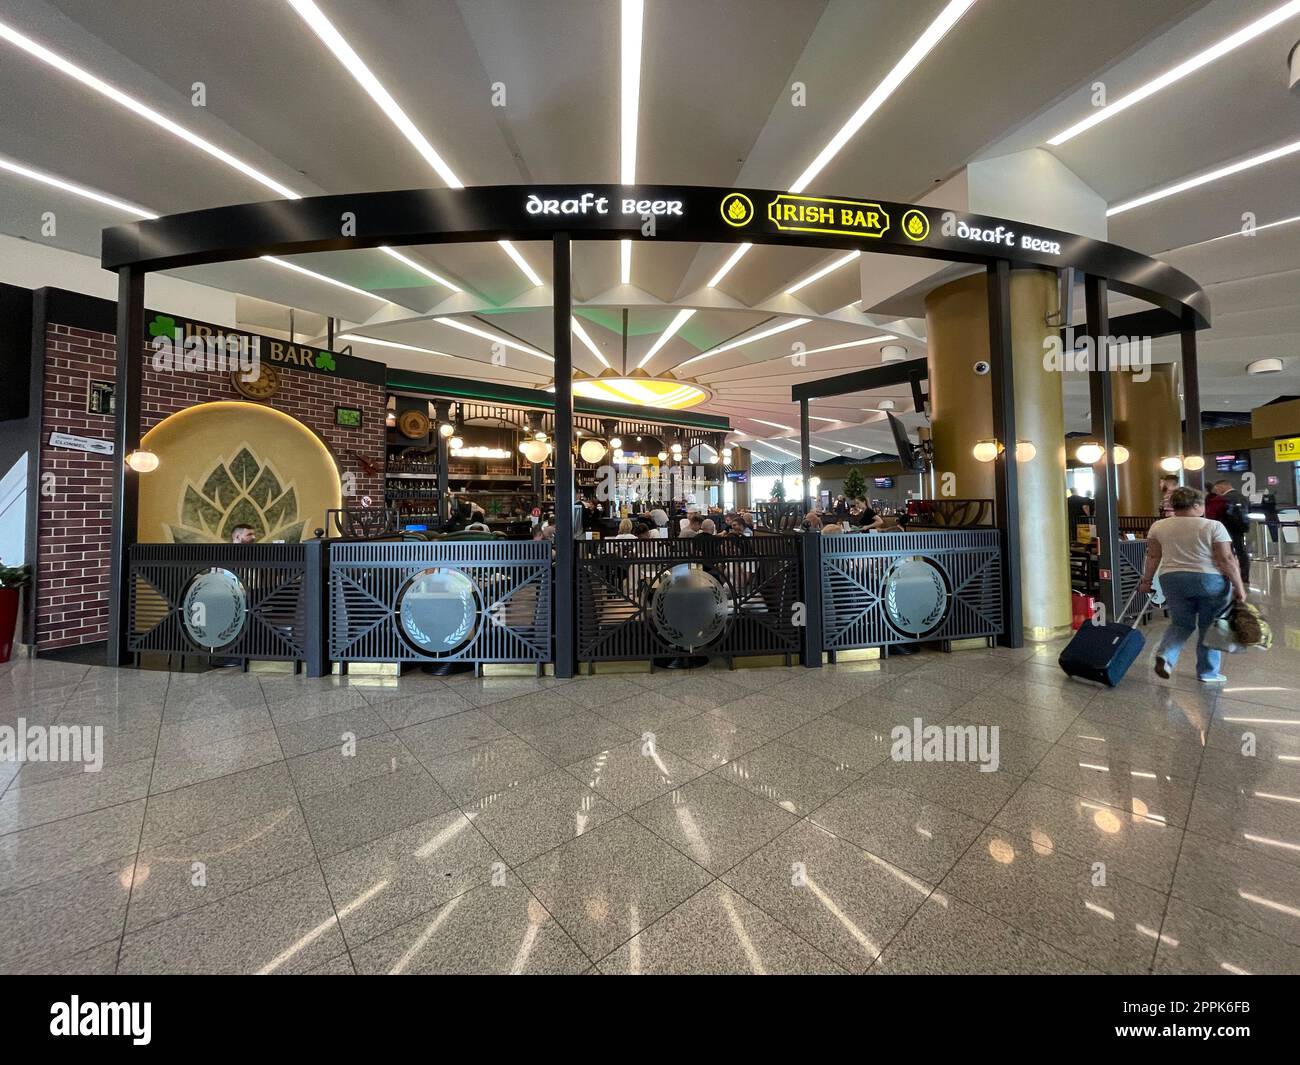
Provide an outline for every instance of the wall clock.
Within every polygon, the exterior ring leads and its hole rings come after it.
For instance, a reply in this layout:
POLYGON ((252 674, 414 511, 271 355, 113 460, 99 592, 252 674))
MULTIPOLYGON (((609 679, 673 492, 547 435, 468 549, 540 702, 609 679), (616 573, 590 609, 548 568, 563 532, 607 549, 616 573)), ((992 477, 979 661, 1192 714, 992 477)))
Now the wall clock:
POLYGON ((398 428, 401 433, 408 438, 413 439, 424 437, 429 433, 430 423, 428 416, 419 410, 409 409, 400 414, 398 418, 398 428))
POLYGON ((278 370, 265 362, 259 362, 257 376, 250 380, 245 379, 245 371, 238 369, 231 371, 230 377, 233 387, 242 395, 249 399, 260 401, 268 400, 279 390, 281 382, 278 370))

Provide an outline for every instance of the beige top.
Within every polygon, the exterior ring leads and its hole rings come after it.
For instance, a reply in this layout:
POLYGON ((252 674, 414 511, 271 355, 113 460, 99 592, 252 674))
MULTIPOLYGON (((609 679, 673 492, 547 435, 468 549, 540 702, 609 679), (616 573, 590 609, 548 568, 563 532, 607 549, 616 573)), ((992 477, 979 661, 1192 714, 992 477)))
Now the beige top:
POLYGON ((1181 572, 1220 573, 1213 560, 1212 545, 1219 542, 1232 543, 1225 526, 1217 520, 1190 516, 1175 516, 1157 520, 1148 530, 1148 538, 1157 541, 1161 548, 1160 572, 1181 572))

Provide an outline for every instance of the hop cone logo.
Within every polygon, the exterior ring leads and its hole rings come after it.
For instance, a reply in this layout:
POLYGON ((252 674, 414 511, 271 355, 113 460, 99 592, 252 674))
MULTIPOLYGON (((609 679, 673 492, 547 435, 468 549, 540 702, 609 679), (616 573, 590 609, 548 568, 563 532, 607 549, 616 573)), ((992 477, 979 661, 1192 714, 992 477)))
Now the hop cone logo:
POLYGON ((923 225, 919 216, 913 215, 908 222, 908 231, 914 235, 919 235, 923 229, 923 225))
POLYGON ((288 543, 299 543, 305 521, 298 516, 296 493, 292 485, 285 485, 283 479, 270 461, 262 463, 246 445, 227 463, 219 461, 206 476, 200 488, 188 481, 182 495, 179 508, 180 524, 169 526, 173 543, 228 542, 235 524, 249 524, 258 541, 282 540, 288 543))
POLYGON ((738 220, 744 217, 746 213, 745 205, 738 199, 733 199, 728 208, 728 214, 733 219, 738 220))

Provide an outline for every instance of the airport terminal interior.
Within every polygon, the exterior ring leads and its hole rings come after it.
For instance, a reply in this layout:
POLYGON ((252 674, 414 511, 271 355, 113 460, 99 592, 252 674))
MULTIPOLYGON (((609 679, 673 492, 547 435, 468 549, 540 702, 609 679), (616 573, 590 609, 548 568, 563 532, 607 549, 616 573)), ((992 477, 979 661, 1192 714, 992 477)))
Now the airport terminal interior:
POLYGON ((0 0, 0 832, 0 974, 373 974, 1300 974, 1300 0, 70 0, 0 0))

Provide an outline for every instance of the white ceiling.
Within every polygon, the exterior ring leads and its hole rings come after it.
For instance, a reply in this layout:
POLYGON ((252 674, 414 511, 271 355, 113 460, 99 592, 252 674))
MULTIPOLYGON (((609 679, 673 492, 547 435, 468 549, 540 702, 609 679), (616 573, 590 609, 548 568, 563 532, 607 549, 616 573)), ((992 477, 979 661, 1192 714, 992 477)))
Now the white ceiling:
MULTIPOLYGON (((0 0, 0 19, 304 195, 442 185, 440 179, 284 0, 0 0), (207 107, 191 106, 193 82, 205 83, 207 107)), ((814 181, 817 190, 916 201, 971 162, 1035 146, 1089 113, 1093 83, 1103 81, 1112 100, 1280 4, 1283 0, 980 0, 814 181)), ((941 0, 646 0, 636 178, 648 182, 788 187, 945 5, 941 0), (792 83, 806 84, 807 107, 791 106, 792 83)), ((619 176, 619 10, 615 0, 317 0, 320 6, 465 184, 616 182, 619 176), (506 86, 506 107, 491 104, 496 82, 506 86)), ((798 314, 812 319, 802 327, 697 362, 685 369, 717 393, 705 409, 728 415, 741 434, 794 450, 775 425, 798 426, 790 384, 880 362, 880 343, 810 355, 803 367, 788 360, 794 342, 810 349, 892 333, 911 358, 926 354, 917 296, 934 281, 869 297, 873 315, 861 312, 865 271, 847 266, 789 298, 782 291, 835 256, 806 249, 757 247, 712 291, 704 286, 733 249, 725 246, 638 243, 630 286, 620 286, 617 243, 576 245, 573 283, 579 319, 608 362, 623 366, 622 312, 628 309, 627 367, 635 366, 681 306, 698 311, 647 367, 663 371, 721 342, 798 314)), ((489 244, 405 249, 407 254, 467 290, 459 297, 377 250, 298 257, 299 264, 391 301, 385 303, 257 262, 182 270, 177 275, 240 293, 248 325, 285 330, 290 305, 300 333, 332 314, 352 330, 456 357, 355 345, 390 364, 540 386, 549 379, 547 361, 508 348, 505 366, 492 365, 490 341, 432 322, 435 312, 551 350, 549 288, 535 288, 499 247, 489 244)), ((1110 239, 1173 262, 1210 291, 1215 327, 1201 336, 1203 407, 1239 411, 1300 387, 1300 224, 1212 242, 1253 211, 1259 225, 1300 214, 1300 154, 1110 219, 1110 239), (1289 360, 1283 376, 1247 378, 1245 363, 1269 355, 1289 360)), ((1285 55, 1300 33, 1299 17, 1052 152, 1112 204, 1300 137, 1300 96, 1286 93, 1285 55)), ((269 190, 0 40, 0 155, 163 214, 272 197, 269 190)), ((97 255, 100 230, 123 215, 0 171, 0 232, 97 255), (58 234, 42 236, 41 212, 58 210, 58 234)), ((870 395, 816 403, 816 455, 893 449, 870 395)), ((515 245, 546 283, 550 279, 549 245, 515 245)), ((1083 428, 1086 392, 1068 386, 1070 428, 1083 428)), ((575 365, 594 375, 602 364, 575 339, 575 365)), ((1159 343, 1156 357, 1174 358, 1176 345, 1159 343)))

